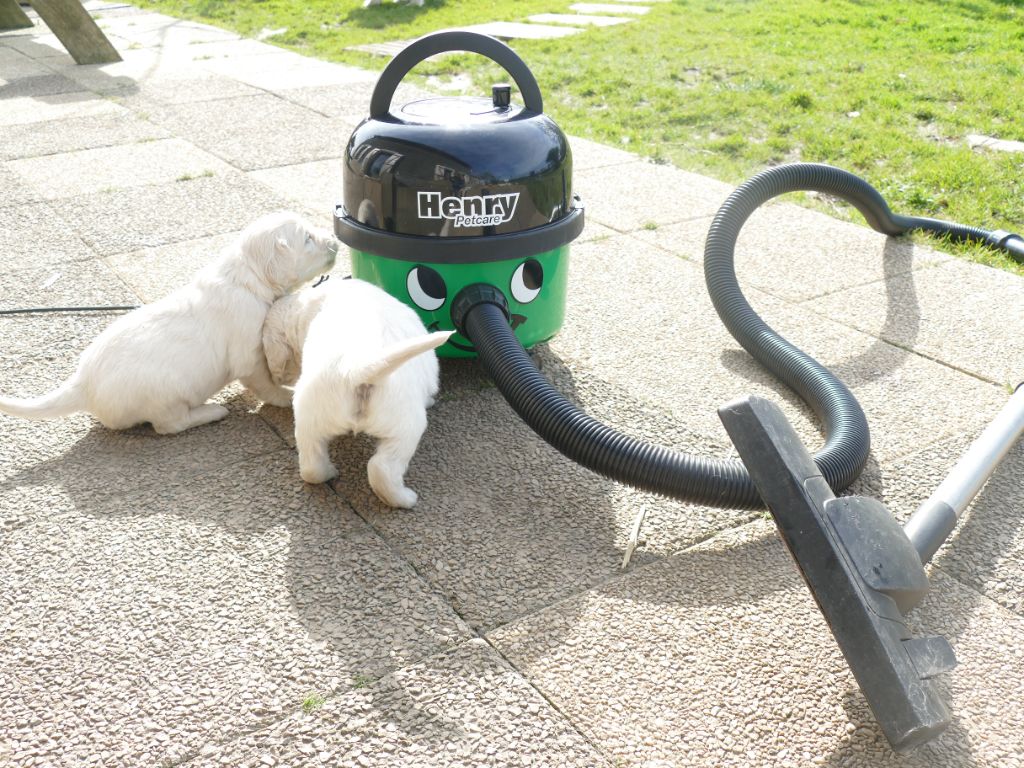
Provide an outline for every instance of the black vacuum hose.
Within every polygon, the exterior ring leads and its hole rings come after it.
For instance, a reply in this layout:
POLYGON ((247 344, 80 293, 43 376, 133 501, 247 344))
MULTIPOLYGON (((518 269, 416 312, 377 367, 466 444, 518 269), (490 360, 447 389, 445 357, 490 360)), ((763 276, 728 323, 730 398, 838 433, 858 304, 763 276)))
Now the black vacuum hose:
MULTIPOLYGON (((734 268, 734 249, 740 230, 753 211, 772 198, 792 191, 814 191, 840 197, 855 206, 875 230, 891 236, 917 229, 948 235, 955 239, 979 241, 1017 253, 1024 251, 1024 239, 1005 232, 994 232, 931 219, 893 215, 876 189, 852 174, 827 165, 795 164, 770 168, 747 181, 731 194, 715 216, 705 246, 705 278, 716 310, 731 333, 751 355, 800 395, 823 422, 827 442, 814 458, 826 481, 836 492, 845 488, 860 474, 870 450, 869 429, 862 409, 845 385, 828 370, 780 336, 758 317, 739 289, 734 268)), ((485 289, 453 305, 456 325, 471 340, 485 368, 514 410, 545 440, 574 461, 609 478, 646 491, 704 505, 731 508, 757 508, 763 504, 741 461, 698 457, 631 438, 585 414, 563 396, 540 374, 509 326, 507 310, 499 293, 485 289)))

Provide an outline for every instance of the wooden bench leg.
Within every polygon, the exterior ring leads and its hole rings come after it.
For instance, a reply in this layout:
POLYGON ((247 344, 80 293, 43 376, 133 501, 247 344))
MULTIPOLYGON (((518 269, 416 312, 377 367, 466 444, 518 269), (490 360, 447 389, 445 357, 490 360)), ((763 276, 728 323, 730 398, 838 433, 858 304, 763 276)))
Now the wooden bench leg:
POLYGON ((17 0, 0 0, 0 30, 18 29, 32 27, 33 23, 21 8, 17 0))
POLYGON ((61 42, 78 64, 92 64, 118 62, 122 60, 119 54, 78 0, 29 0, 32 7, 61 42))

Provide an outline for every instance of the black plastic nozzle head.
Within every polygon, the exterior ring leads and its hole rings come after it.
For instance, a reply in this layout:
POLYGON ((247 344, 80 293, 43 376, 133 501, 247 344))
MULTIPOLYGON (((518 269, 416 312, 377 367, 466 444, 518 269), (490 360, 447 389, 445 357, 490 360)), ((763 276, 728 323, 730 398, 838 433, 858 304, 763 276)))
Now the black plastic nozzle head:
POLYGON ((782 411, 767 400, 751 396, 720 407, 719 415, 813 595, 888 741, 896 751, 906 751, 936 737, 950 722, 950 713, 928 679, 956 665, 952 649, 943 637, 913 638, 901 615, 922 600, 930 585, 916 551, 891 514, 878 501, 862 497, 836 498, 782 411))

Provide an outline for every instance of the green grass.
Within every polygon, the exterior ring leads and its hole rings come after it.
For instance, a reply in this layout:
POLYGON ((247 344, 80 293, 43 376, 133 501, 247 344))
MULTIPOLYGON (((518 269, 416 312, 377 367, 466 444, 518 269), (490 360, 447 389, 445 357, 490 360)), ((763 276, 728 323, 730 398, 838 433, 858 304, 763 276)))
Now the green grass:
MULTIPOLYGON (((992 229, 1024 232, 1024 154, 970 150, 965 137, 973 133, 1024 141, 1024 8, 1018 0, 930 0, 912 4, 862 0, 822 3, 811 0, 673 0, 630 23, 558 40, 513 42, 541 84, 547 110, 567 133, 624 148, 660 161, 737 184, 767 166, 798 160, 832 163, 858 174, 878 188, 895 212, 943 218, 992 229)), ((343 49, 361 43, 409 39, 441 28, 493 20, 521 20, 536 12, 567 12, 572 0, 518 0, 514 3, 479 0, 427 0, 423 9, 389 3, 363 10, 360 0, 234 0, 143 0, 139 4, 256 35, 262 28, 289 28, 269 41, 321 58, 381 69, 386 60, 343 49)), ((497 67, 476 56, 464 54, 417 66, 416 75, 446 78, 466 72, 483 94, 491 82, 507 78, 497 67)), ((944 244, 947 249, 1024 275, 1024 266, 988 249, 944 244)), ((803 202, 855 220, 860 216, 847 207, 805 197, 803 202)))
POLYGON ((310 714, 321 708, 326 701, 326 697, 318 693, 313 692, 306 696, 301 705, 304 713, 310 714))

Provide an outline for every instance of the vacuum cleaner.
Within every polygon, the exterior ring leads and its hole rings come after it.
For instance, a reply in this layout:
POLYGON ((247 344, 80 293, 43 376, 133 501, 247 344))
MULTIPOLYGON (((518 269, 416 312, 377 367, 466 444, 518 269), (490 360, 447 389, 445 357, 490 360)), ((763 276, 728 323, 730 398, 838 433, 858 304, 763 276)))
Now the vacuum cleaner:
POLYGON ((857 400, 834 374, 776 333, 755 312, 740 291, 734 268, 735 244, 743 224, 760 205, 781 194, 801 190, 831 194, 852 204, 875 230, 892 236, 919 230, 990 244, 1024 258, 1024 239, 926 218, 893 215, 877 190, 850 173, 826 165, 798 164, 770 168, 739 187, 716 214, 706 241, 704 266, 708 289, 719 316, 741 345, 810 406, 824 425, 825 444, 811 457, 776 406, 753 397, 721 407, 720 416, 740 455, 741 461, 696 456, 634 439, 588 416, 557 391, 538 370, 527 349, 556 335, 563 321, 570 242, 583 230, 584 211, 571 183, 571 153, 566 137, 546 114, 536 79, 516 53, 494 38, 466 31, 444 31, 415 40, 388 64, 372 92, 369 116, 353 131, 344 156, 343 200, 335 208, 335 233, 352 250, 353 276, 375 283, 416 310, 430 330, 457 330, 440 356, 477 357, 510 405, 544 440, 581 465, 631 487, 705 505, 730 508, 768 507, 889 742, 899 752, 926 742, 947 727, 951 715, 928 680, 956 663, 951 647, 942 637, 912 638, 903 617, 929 590, 924 565, 952 531, 964 509, 1024 429, 1024 390, 1019 390, 934 495, 903 529, 879 502, 866 498, 834 496, 860 475, 870 451, 869 425, 857 400), (450 51, 478 52, 502 66, 517 85, 523 106, 512 102, 510 84, 494 84, 490 97, 435 97, 396 106, 391 103, 399 83, 419 61, 450 51))

